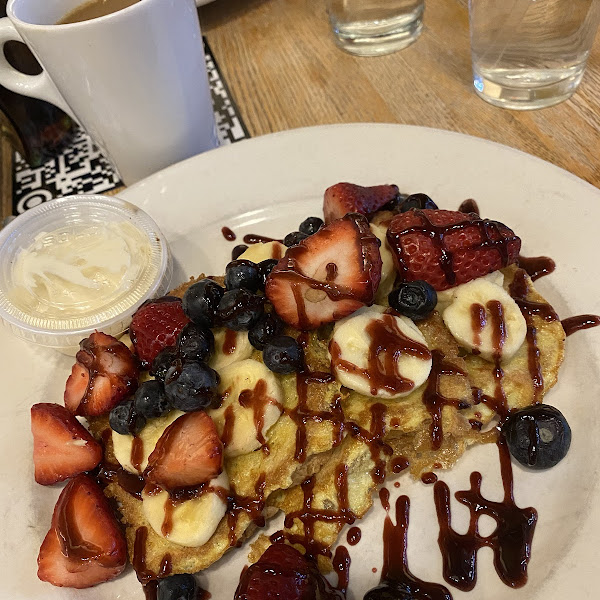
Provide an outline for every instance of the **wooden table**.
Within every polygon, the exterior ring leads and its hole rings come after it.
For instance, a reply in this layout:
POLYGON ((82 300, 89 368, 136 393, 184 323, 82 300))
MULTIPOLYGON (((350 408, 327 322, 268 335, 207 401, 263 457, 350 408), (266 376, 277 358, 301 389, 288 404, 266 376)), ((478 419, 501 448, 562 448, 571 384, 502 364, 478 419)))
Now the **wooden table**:
POLYGON ((571 99, 553 107, 535 111, 512 111, 491 106, 477 97, 472 87, 467 0, 426 0, 423 35, 411 46, 388 56, 359 58, 338 50, 332 39, 323 0, 217 0, 200 9, 201 25, 251 135, 255 136, 292 128, 322 124, 364 121, 402 123, 453 130, 499 142, 541 157, 600 187, 600 33, 597 37, 580 89, 571 99))
MULTIPOLYGON (((202 28, 249 131, 254 136, 299 127, 331 123, 366 122, 404 123, 453 130, 499 142, 541 157, 600 187, 600 38, 598 34, 581 87, 571 99, 554 107, 530 112, 511 111, 491 106, 477 97, 472 89, 467 0, 427 0, 423 33, 416 43, 400 52, 380 57, 358 58, 339 50, 333 42, 323 0, 217 0, 200 9, 202 28)), ((11 173, 9 140, 4 135, 0 141, 0 194, 2 217, 11 209, 11 173)))

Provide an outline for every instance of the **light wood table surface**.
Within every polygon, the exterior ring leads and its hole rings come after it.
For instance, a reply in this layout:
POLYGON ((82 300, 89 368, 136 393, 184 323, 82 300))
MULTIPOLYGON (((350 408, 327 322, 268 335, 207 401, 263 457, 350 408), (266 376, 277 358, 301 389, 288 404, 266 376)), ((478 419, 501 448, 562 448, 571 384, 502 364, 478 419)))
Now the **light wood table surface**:
POLYGON ((600 187, 600 33, 597 37, 581 87, 572 98, 554 107, 533 111, 512 111, 492 106, 477 97, 472 88, 467 0, 426 0, 423 34, 413 45, 398 52, 380 57, 355 57, 336 48, 331 35, 323 0, 217 0, 200 9, 201 25, 251 135, 255 136, 298 127, 332 123, 365 122, 403 123, 452 130, 503 143, 545 159, 600 187))

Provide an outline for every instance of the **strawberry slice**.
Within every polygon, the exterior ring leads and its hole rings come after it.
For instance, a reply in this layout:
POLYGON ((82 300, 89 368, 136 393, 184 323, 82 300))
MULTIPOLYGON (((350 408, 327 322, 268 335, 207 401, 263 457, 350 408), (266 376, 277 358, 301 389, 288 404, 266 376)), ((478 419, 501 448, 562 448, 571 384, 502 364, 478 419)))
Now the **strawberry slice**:
POLYGON ((391 220, 387 234, 387 240, 393 252, 396 266, 402 279, 406 281, 423 280, 429 282, 438 292, 485 275, 517 261, 521 244, 520 238, 510 229, 500 222, 480 219, 476 214, 453 211, 424 209, 408 211, 397 215, 391 220))
POLYGON ((127 562, 127 550, 125 537, 110 507, 99 486, 87 475, 80 475, 68 483, 60 495, 55 507, 50 528, 41 546, 38 558, 38 578, 59 587, 86 588, 114 578, 122 572, 127 562))
POLYGON ((238 587, 233 600, 277 600, 283 598, 290 600, 340 600, 344 597, 341 592, 331 587, 329 583, 320 573, 315 563, 304 556, 293 547, 283 543, 277 543, 269 547, 263 554, 257 563, 252 565, 242 573, 238 587))
POLYGON ((72 414, 87 416, 98 416, 107 413, 127 396, 133 394, 137 388, 139 375, 138 362, 126 345, 113 337, 100 332, 96 332, 80 343, 80 349, 76 355, 76 362, 67 381, 64 396, 64 404, 72 414))
POLYGON ((223 445, 218 435, 216 427, 210 416, 203 411, 185 413, 165 429, 148 459, 148 465, 144 473, 145 480, 169 490, 202 484, 217 476, 222 470, 223 445))
POLYGON ((35 481, 43 485, 50 485, 69 478, 94 468, 99 464, 102 458, 102 447, 73 415, 64 407, 57 404, 40 403, 32 406, 31 411, 31 428, 34 440, 33 458, 35 470, 35 481))
POLYGON ((344 182, 333 185, 325 190, 324 196, 323 211, 326 225, 350 213, 359 213, 369 217, 389 202, 397 198, 400 192, 396 185, 382 185, 366 187, 344 182))
POLYGON ((178 336, 185 325, 189 322, 189 318, 184 314, 181 299, 173 296, 167 296, 144 303, 134 314, 130 327, 130 335, 136 352, 142 362, 143 366, 149 367, 158 353, 165 348, 175 345, 178 336))
POLYGON ((322 228, 296 246, 291 247, 273 269, 266 281, 265 293, 280 317, 288 324, 296 328, 307 330, 318 328, 322 324, 338 320, 371 303, 381 278, 381 259, 378 240, 371 232, 366 217, 356 214, 350 214, 322 228))

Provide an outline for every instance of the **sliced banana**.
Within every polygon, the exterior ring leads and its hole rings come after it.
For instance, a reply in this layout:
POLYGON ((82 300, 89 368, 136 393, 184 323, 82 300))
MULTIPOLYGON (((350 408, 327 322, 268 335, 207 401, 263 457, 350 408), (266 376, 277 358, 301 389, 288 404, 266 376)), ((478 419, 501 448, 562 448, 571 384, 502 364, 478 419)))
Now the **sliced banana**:
POLYGON ((125 435, 112 431, 112 438, 115 457, 119 463, 125 470, 138 475, 142 474, 148 463, 148 457, 154 449, 158 440, 167 427, 180 416, 185 413, 175 410, 163 416, 149 420, 142 430, 137 434, 134 448, 134 436, 129 434, 125 435), (139 464, 139 469, 134 466, 134 461, 139 464))
POLYGON ((215 423, 219 434, 224 444, 224 455, 228 458, 251 452, 261 447, 271 426, 279 419, 282 409, 283 392, 275 375, 263 363, 250 359, 231 364, 219 372, 221 379, 218 390, 223 400, 220 408, 207 411, 215 423))
POLYGON ((479 354, 484 359, 491 361, 497 359, 506 360, 512 357, 524 342, 527 330, 526 322, 517 304, 504 288, 483 277, 456 287, 451 305, 443 311, 443 319, 447 327, 459 345, 479 354))
POLYGON ((387 296, 392 291, 396 277, 396 273, 393 256, 387 241, 387 228, 384 226, 375 225, 371 223, 370 228, 372 232, 381 242, 380 248, 380 252, 382 263, 381 280, 375 298, 375 302, 379 304, 387 304, 387 296))
POLYGON ((229 481, 226 473, 222 472, 218 477, 210 481, 201 495, 180 502, 171 500, 168 492, 163 490, 153 490, 149 493, 148 487, 142 491, 143 509, 144 515, 156 533, 172 542, 183 546, 194 547, 202 546, 210 539, 226 512, 227 504, 227 493, 229 489, 229 481))
POLYGON ((247 359, 251 356, 253 349, 248 338, 248 332, 244 331, 235 331, 223 328, 213 330, 215 349, 210 359, 209 364, 212 368, 218 371, 229 365, 239 361, 247 359))
MULTIPOLYGON (((436 310, 441 313, 451 304, 456 294, 461 290, 462 286, 468 284, 460 284, 460 285, 441 291, 437 291, 437 301, 436 310)), ((501 287, 503 286, 504 276, 501 271, 497 270, 476 280, 486 280, 501 287)))
POLYGON ((270 242, 252 244, 237 258, 251 261, 257 263, 269 259, 279 259, 283 257, 287 249, 287 247, 280 242, 276 241, 272 241, 270 242))
POLYGON ((375 305, 363 308, 336 323, 330 347, 333 369, 338 380, 345 386, 367 396, 390 399, 406 396, 426 381, 429 375, 432 364, 431 356, 424 337, 414 323, 409 318, 384 313, 385 307, 375 305))

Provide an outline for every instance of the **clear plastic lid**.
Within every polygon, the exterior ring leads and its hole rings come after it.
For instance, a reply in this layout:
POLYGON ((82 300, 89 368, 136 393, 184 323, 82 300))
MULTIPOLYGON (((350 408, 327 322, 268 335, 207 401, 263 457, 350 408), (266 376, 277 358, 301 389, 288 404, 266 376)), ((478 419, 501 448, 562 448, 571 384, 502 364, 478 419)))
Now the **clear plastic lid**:
POLYGON ((169 288, 172 271, 172 260, 166 239, 154 221, 143 210, 121 199, 96 195, 69 196, 42 204, 18 217, 0 232, 0 318, 15 335, 34 343, 65 350, 74 348, 96 329, 115 336, 126 330, 135 311, 145 300, 164 294, 169 288))

